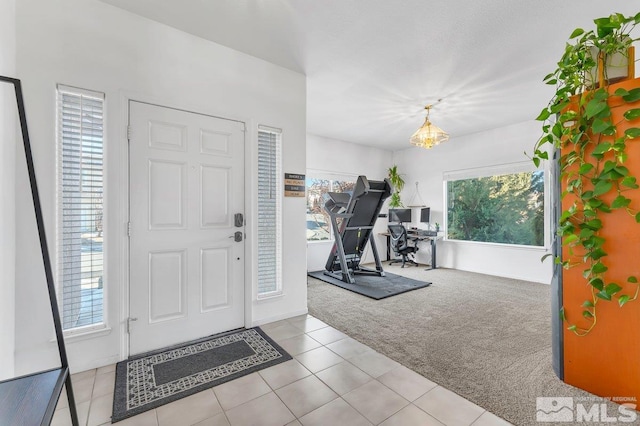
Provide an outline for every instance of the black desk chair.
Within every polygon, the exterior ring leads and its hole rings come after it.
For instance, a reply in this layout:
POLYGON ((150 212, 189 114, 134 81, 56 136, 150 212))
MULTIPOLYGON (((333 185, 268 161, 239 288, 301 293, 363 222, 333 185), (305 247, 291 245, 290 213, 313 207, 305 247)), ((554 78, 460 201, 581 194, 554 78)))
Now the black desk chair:
POLYGON ((415 244, 410 246, 406 228, 400 224, 389 224, 388 227, 391 239, 390 241, 391 247, 396 255, 402 257, 399 259, 395 259, 390 262, 390 264, 398 263, 402 262, 402 267, 403 269, 406 263, 410 263, 416 266, 420 266, 413 259, 414 253, 418 251, 418 248, 415 244))

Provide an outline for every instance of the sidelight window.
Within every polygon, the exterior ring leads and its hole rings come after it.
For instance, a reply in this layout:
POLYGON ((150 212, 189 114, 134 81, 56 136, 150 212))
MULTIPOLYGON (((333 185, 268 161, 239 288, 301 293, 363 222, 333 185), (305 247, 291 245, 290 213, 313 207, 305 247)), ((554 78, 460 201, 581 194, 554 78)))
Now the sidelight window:
POLYGON ((104 174, 104 94, 85 90, 58 85, 57 89, 58 159, 58 274, 59 300, 61 305, 63 329, 68 330, 103 326, 104 320, 104 215, 103 180, 104 174))

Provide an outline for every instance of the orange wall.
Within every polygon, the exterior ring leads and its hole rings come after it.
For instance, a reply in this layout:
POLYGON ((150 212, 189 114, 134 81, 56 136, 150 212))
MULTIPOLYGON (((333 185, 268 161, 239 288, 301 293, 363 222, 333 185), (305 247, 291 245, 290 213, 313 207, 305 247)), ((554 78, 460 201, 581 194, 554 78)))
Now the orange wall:
MULTIPOLYGON (((640 300, 633 301, 620 308, 616 300, 608 301, 599 301, 597 305, 597 325, 586 337, 579 337, 564 328, 564 352, 565 382, 603 397, 635 397, 640 403, 640 300)), ((618 210, 602 216, 604 228, 600 234, 607 239, 604 249, 609 255, 602 260, 610 268, 605 274, 605 284, 614 281, 623 286, 623 293, 633 296, 636 286, 626 282, 628 276, 634 275, 640 279, 640 226, 627 211, 618 210)), ((579 325, 587 326, 588 322, 582 318, 582 303, 591 297, 590 287, 581 274, 586 267, 576 266, 563 272, 563 304, 568 320, 579 325)), ((627 140, 628 159, 625 164, 640 183, 640 139, 627 140)), ((640 118, 629 124, 621 115, 629 108, 614 108, 622 103, 612 101, 613 120, 623 132, 628 127, 640 127, 640 118)), ((610 93, 621 87, 628 89, 640 87, 640 79, 634 79, 610 86, 610 93)), ((624 193, 633 200, 631 208, 640 210, 640 188, 624 193)), ((563 211, 571 202, 567 196, 563 201, 563 211)), ((566 246, 563 250, 563 259, 570 259, 566 246)), ((639 101, 631 107, 640 108, 639 101)), ((566 189, 566 181, 561 186, 566 189)))

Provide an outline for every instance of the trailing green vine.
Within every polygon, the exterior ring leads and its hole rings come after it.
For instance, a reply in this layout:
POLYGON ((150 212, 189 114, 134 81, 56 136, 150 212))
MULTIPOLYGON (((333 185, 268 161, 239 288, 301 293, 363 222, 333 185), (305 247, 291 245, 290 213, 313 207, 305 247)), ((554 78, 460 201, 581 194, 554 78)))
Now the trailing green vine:
POLYGON ((585 265, 583 276, 590 287, 591 297, 584 301, 581 308, 587 327, 578 326, 575 318, 568 320, 563 306, 561 313, 563 320, 569 323, 568 329, 578 335, 587 335, 597 323, 596 307, 602 301, 617 301, 620 307, 638 298, 639 290, 638 278, 634 275, 627 277, 626 283, 614 282, 607 278, 608 265, 602 216, 617 210, 623 210, 635 217, 635 222, 640 224, 640 213, 632 205, 630 193, 640 188, 636 176, 632 176, 625 164, 628 156, 627 145, 631 139, 640 138, 640 127, 630 127, 623 131, 618 128, 622 122, 634 122, 640 118, 640 108, 628 106, 640 100, 640 87, 630 90, 618 89, 611 94, 609 77, 605 67, 604 80, 598 88, 598 54, 604 63, 616 66, 615 60, 627 58, 628 49, 634 41, 630 34, 640 22, 640 14, 630 17, 617 14, 594 20, 597 29, 588 31, 579 28, 574 30, 555 71, 544 77, 544 83, 557 87, 554 96, 536 119, 542 122, 543 135, 536 144, 532 160, 538 167, 542 160, 548 160, 551 149, 563 148, 560 160, 560 177, 566 185, 561 197, 567 207, 560 215, 558 233, 572 260, 555 259, 567 268, 585 265), (616 108, 624 108, 623 120, 615 123, 611 112, 616 108))

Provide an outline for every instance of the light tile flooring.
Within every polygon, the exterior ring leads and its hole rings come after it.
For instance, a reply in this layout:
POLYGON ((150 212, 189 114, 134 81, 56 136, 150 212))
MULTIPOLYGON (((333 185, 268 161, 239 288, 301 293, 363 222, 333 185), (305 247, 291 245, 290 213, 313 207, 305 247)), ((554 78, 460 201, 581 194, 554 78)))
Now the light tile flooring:
MULTIPOLYGON (((117 423, 123 426, 133 425, 137 426, 290 425, 396 425, 503 426, 509 423, 375 351, 311 316, 301 316, 268 324, 260 327, 295 358, 294 359, 201 392, 117 423)), ((81 424, 92 426, 110 424, 115 373, 115 365, 73 374, 74 391, 81 424)), ((68 405, 64 393, 54 417, 53 426, 70 425, 68 405)))

